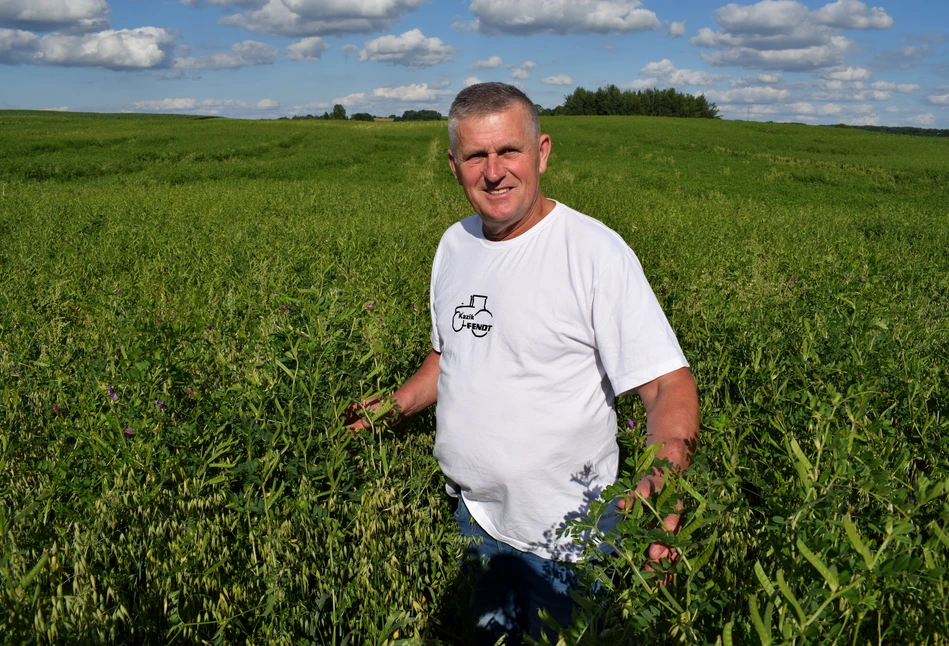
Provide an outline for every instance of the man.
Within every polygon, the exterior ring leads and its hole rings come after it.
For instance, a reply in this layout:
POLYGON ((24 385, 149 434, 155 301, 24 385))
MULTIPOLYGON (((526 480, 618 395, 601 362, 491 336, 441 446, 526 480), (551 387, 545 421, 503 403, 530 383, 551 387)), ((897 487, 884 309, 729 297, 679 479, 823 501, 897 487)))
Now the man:
MULTIPOLYGON (((588 503, 617 478, 615 395, 635 391, 646 405, 648 442, 663 445, 658 454, 681 470, 687 468, 698 438, 698 408, 695 384, 681 350, 631 250, 617 234, 598 222, 544 196, 539 185, 551 151, 551 137, 541 133, 534 105, 519 89, 498 82, 470 86, 457 95, 449 114, 449 165, 476 214, 452 226, 443 236, 434 258, 431 281, 432 346, 419 371, 390 397, 402 417, 417 413, 437 401, 435 454, 446 477, 448 492, 459 499, 456 515, 463 534, 482 539, 476 548, 489 567, 476 592, 478 635, 487 644, 506 633, 516 641, 524 629, 537 639, 543 629, 536 610, 544 608, 563 624, 569 624, 572 606, 568 591, 577 581, 567 562, 576 560, 580 549, 559 532, 569 520, 585 515, 588 503)), ((661 474, 653 473, 639 484, 634 495, 646 497, 661 486, 661 474)), ((666 546, 652 545, 650 560, 675 557, 666 546)), ((350 417, 354 429, 364 428, 367 422, 350 417)), ((678 518, 666 518, 667 527, 675 530, 678 518)), ((376 401, 363 403, 363 407, 379 409, 376 401)))

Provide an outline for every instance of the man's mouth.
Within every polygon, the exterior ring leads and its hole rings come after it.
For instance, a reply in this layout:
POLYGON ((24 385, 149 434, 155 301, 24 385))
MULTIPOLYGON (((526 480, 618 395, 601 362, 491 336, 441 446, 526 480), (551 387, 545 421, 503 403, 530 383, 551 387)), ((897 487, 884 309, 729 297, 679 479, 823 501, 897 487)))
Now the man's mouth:
POLYGON ((511 190, 510 188, 499 188, 497 189, 489 189, 487 192, 491 195, 501 195, 511 190))

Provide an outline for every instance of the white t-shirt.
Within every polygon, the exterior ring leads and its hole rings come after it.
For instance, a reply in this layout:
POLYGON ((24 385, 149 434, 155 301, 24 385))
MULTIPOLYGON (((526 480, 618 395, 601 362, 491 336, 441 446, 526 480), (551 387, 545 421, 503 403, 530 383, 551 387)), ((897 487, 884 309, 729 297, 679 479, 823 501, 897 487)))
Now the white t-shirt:
POLYGON ((489 535, 520 550, 557 560, 575 560, 580 550, 557 532, 569 520, 583 515, 605 487, 616 480, 618 461, 614 397, 688 364, 633 252, 619 235, 601 223, 559 203, 550 214, 525 233, 509 241, 493 242, 485 239, 477 214, 450 227, 441 239, 433 263, 431 282, 432 346, 440 354, 434 454, 448 480, 449 493, 462 496, 472 516, 489 535))

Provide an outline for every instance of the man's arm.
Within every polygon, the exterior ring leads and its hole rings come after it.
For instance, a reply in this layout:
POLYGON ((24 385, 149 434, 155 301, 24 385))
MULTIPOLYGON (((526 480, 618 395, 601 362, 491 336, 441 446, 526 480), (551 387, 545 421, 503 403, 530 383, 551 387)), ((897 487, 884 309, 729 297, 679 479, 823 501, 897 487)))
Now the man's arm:
MULTIPOLYGON (((440 353, 433 350, 424 360, 419 370, 389 397, 395 405, 390 416, 395 418, 392 423, 396 423, 402 419, 420 412, 436 402, 437 398, 437 385, 440 372, 439 365, 440 353)), ((377 397, 355 404, 346 411, 345 423, 349 426, 351 431, 356 432, 370 427, 369 423, 360 412, 365 410, 378 411, 382 405, 382 400, 377 397)))
MULTIPOLYGON (((647 445, 663 444, 656 457, 667 459, 679 473, 687 469, 697 446, 699 434, 699 416, 697 390, 694 379, 688 368, 681 368, 645 384, 636 389, 645 406, 647 417, 647 445)), ((647 497, 662 487, 662 472, 656 471, 640 481, 636 491, 641 497, 647 497)))
MULTIPOLYGON (((699 432, 699 419, 697 390, 693 376, 687 368, 681 368, 658 378, 636 389, 644 404, 647 415, 647 444, 661 444, 662 448, 657 453, 657 458, 666 458, 679 473, 688 467, 697 447, 699 432)), ((640 481, 631 499, 619 500, 619 507, 623 509, 635 503, 635 498, 647 498, 661 488, 663 479, 661 471, 655 470, 640 481)), ((648 563, 646 569, 651 571, 655 569, 651 564, 658 564, 664 560, 675 562, 679 556, 673 548, 660 542, 650 544, 647 553, 648 563)), ((680 527, 680 515, 674 512, 662 520, 666 530, 677 532, 680 527)), ((667 574, 660 582, 670 583, 671 575, 667 574)))

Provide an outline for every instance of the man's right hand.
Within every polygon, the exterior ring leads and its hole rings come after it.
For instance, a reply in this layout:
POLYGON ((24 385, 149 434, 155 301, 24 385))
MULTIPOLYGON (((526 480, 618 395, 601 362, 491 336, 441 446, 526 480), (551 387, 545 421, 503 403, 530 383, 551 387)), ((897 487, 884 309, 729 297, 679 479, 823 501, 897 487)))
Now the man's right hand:
MULTIPOLYGON (((359 402, 353 402, 344 412, 344 423, 351 433, 357 433, 363 430, 372 428, 373 424, 370 422, 370 418, 376 415, 383 405, 383 399, 379 396, 375 396, 359 402)), ((393 406, 386 415, 386 418, 398 416, 397 406, 393 406)))

